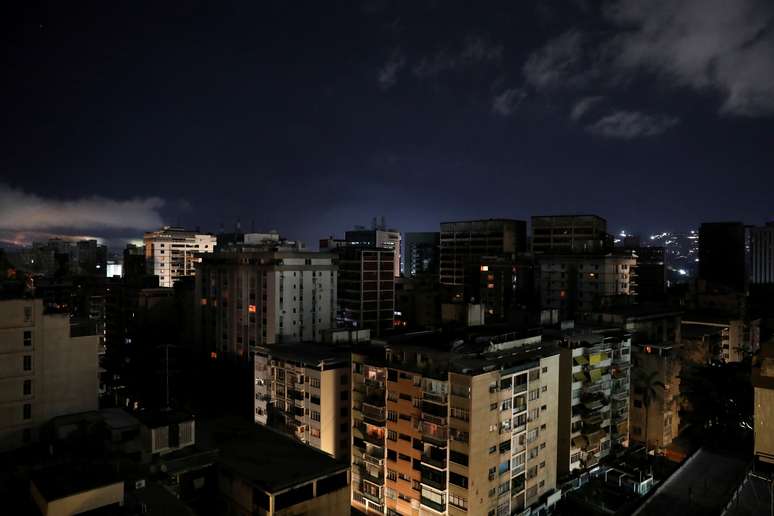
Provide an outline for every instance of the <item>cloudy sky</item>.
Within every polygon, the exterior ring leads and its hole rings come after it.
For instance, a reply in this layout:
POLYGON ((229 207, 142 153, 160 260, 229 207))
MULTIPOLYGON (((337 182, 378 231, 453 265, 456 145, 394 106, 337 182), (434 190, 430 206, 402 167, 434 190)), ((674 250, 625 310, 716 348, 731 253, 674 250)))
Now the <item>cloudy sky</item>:
POLYGON ((405 231, 437 229, 439 220, 498 217, 526 218, 535 214, 589 212, 608 217, 611 230, 651 231, 692 227, 705 220, 738 220, 758 224, 774 216, 774 6, 770 0, 669 0, 469 2, 370 2, 176 2, 86 3, 39 6, 20 1, 3 11, 5 75, 1 88, 0 240, 23 241, 31 235, 64 234, 131 238, 166 221, 214 231, 241 219, 243 226, 277 230, 312 243, 383 214, 389 224, 405 231))

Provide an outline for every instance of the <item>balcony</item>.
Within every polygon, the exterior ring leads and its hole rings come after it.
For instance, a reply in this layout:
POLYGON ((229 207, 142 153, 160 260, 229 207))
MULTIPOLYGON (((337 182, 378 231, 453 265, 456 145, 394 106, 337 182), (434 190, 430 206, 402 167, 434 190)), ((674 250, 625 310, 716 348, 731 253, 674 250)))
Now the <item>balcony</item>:
POLYGON ((448 427, 445 425, 441 425, 426 421, 422 421, 422 425, 421 432, 424 440, 444 446, 446 446, 448 439, 448 427))
POLYGON ((448 399, 447 394, 443 393, 439 393, 430 391, 423 391, 423 400, 431 401, 432 402, 442 404, 446 404, 448 399))
POLYGON ((372 451, 363 453, 363 459, 365 463, 375 466, 380 467, 380 468, 384 466, 385 459, 383 454, 379 456, 378 452, 372 451))
POLYGON ((377 485, 382 486, 384 485, 384 474, 383 469, 380 465, 378 470, 373 470, 364 464, 361 464, 359 470, 360 470, 361 478, 377 485))
POLYGON ((442 513, 446 513, 446 508, 445 504, 441 504, 428 499, 424 497, 421 497, 421 504, 435 511, 442 513))
POLYGON ((378 426, 384 426, 385 422, 385 409, 383 406, 379 406, 369 403, 363 402, 361 406, 361 412, 364 420, 369 423, 378 426))
POLYGON ((373 433, 365 432, 364 439, 366 442, 382 447, 384 446, 384 433, 373 433))
POLYGON ((376 504, 381 505, 383 502, 381 495, 374 495, 364 490, 360 490, 363 497, 370 501, 375 503, 376 504))
POLYGON ((446 469, 447 466, 446 457, 441 457, 435 456, 435 457, 430 454, 423 453, 421 456, 421 462, 428 464, 439 469, 446 469))

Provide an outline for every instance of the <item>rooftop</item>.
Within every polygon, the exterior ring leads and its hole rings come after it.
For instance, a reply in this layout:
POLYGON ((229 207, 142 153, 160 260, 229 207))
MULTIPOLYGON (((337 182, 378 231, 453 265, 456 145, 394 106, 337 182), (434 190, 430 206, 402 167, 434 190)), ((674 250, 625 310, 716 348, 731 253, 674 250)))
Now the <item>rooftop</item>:
POLYGON ((348 367, 349 363, 349 354, 340 347, 336 347, 324 344, 312 342, 299 342, 297 343, 284 343, 281 345, 265 345, 256 347, 256 352, 260 354, 265 354, 288 361, 301 364, 306 367, 322 369, 329 369, 339 367, 348 367))
POLYGON ((31 482, 35 485, 42 496, 48 501, 59 499, 75 494, 122 482, 114 472, 112 468, 106 465, 88 464, 69 464, 45 469, 34 472, 31 476, 31 482))
POLYGON ((326 454, 270 429, 239 418, 229 417, 210 421, 202 421, 199 426, 200 441, 208 446, 217 447, 221 453, 218 459, 221 466, 238 474, 255 486, 268 492, 275 492, 318 478, 349 469, 348 464, 338 462, 326 454))
POLYGON ((163 410, 161 411, 155 411, 141 412, 136 414, 136 418, 144 425, 149 428, 158 428, 160 427, 187 421, 191 421, 195 419, 193 415, 187 412, 180 410, 163 410))

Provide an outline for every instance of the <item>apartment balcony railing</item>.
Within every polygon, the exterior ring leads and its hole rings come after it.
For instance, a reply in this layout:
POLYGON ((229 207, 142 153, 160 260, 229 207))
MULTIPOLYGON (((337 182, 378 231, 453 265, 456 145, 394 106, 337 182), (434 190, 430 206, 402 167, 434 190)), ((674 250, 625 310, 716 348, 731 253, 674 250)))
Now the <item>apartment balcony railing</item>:
POLYGON ((364 420, 372 424, 379 426, 383 426, 385 422, 385 408, 382 406, 377 406, 370 403, 363 402, 361 406, 361 412, 364 420))
POLYGON ((429 391, 423 391, 423 399, 433 402, 441 404, 446 404, 448 400, 448 397, 446 393, 440 393, 429 391))
POLYGON ((372 452, 364 452, 363 455, 363 461, 369 464, 379 467, 383 467, 386 458, 382 455, 380 456, 372 452))
POLYGON ((421 432, 424 439, 437 444, 446 445, 448 441, 448 427, 444 425, 439 425, 426 421, 422 421, 422 427, 421 432))
POLYGON ((421 456, 421 461, 436 467, 440 469, 446 469, 447 465, 446 459, 445 457, 441 458, 431 456, 424 453, 421 456))
POLYGON ((364 436, 364 440, 369 443, 374 444, 378 446, 384 446, 384 435, 380 434, 370 433, 366 432, 364 436))
POLYGON ((446 509, 445 504, 441 504, 424 497, 421 497, 421 504, 434 510, 441 513, 445 513, 446 509))
POLYGON ((422 421, 426 421, 430 423, 437 425, 446 425, 446 418, 427 413, 428 412, 422 412, 421 417, 422 421))

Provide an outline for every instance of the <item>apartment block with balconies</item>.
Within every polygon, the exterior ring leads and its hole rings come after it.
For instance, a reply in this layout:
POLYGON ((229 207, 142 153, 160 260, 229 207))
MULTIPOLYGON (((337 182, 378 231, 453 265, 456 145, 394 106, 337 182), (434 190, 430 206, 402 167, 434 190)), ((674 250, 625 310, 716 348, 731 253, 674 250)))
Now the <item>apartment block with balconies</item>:
POLYGON ((349 355, 343 351, 317 343, 288 343, 283 345, 257 347, 254 358, 255 376, 255 422, 281 431, 312 447, 327 453, 335 458, 346 459, 350 451, 350 416, 349 355))
MULTIPOLYGON (((367 355, 353 354, 353 477, 360 471, 359 483, 353 480, 353 506, 367 513, 414 515, 425 514, 519 514, 542 507, 556 491, 556 453, 559 382, 559 351, 556 347, 543 345, 537 337, 521 338, 512 333, 505 341, 495 335, 475 335, 470 331, 452 338, 431 333, 422 333, 376 342, 367 355), (383 448, 383 477, 367 457, 376 451, 382 459, 383 448), (382 414, 377 400, 383 394, 385 419, 373 420, 368 413, 382 414)), ((492 333, 491 328, 478 331, 492 333)))
POLYGON ((592 468, 608 455, 614 445, 623 446, 628 445, 628 435, 631 335, 618 330, 573 329, 560 337, 561 358, 559 412, 558 471, 563 476, 592 468))

